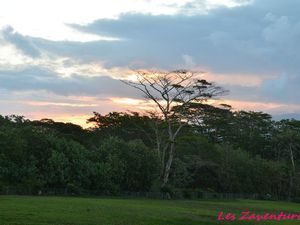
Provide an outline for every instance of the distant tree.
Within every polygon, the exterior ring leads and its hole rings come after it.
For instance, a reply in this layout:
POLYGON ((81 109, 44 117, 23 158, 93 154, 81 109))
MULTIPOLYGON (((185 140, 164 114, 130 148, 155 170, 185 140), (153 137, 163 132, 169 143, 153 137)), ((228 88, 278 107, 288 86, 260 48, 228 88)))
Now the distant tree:
POLYGON ((97 139, 100 136, 104 138, 111 137, 118 137, 127 141, 137 139, 141 139, 148 147, 156 148, 157 144, 156 136, 157 126, 161 122, 158 118, 152 117, 135 112, 123 113, 125 112, 112 112, 105 115, 99 114, 101 113, 94 112, 94 116, 88 119, 86 123, 93 123, 94 127, 90 129, 95 132, 94 133, 97 139))
POLYGON ((183 108, 191 103, 203 103, 212 98, 223 94, 226 92, 220 87, 203 79, 200 79, 201 72, 196 72, 184 70, 177 70, 169 72, 157 71, 136 71, 136 76, 134 81, 126 80, 121 80, 126 84, 137 89, 143 93, 145 98, 151 101, 155 104, 157 111, 162 117, 163 120, 166 125, 166 131, 168 138, 165 145, 161 147, 160 152, 161 161, 163 165, 162 176, 162 187, 168 183, 170 171, 174 157, 176 139, 182 128, 188 121, 189 117, 181 116, 185 114, 177 114, 174 107, 179 105, 183 108))
POLYGON ((57 133, 62 136, 66 138, 70 138, 82 144, 87 145, 88 145, 88 132, 78 125, 70 123, 56 122, 51 119, 44 118, 44 119, 32 121, 31 124, 32 125, 41 129, 47 130, 48 132, 52 132, 57 133))
POLYGON ((300 181, 299 178, 299 174, 297 174, 297 160, 300 156, 300 125, 299 121, 293 120, 283 120, 276 123, 277 133, 273 138, 273 145, 277 152, 277 159, 284 159, 288 162, 289 166, 289 184, 288 197, 290 198, 296 194, 296 186, 298 186, 300 181))
POLYGON ((103 166, 107 164, 108 168, 101 172, 103 177, 101 181, 103 190, 112 191, 118 191, 122 190, 129 191, 149 191, 157 175, 157 166, 158 162, 154 150, 147 147, 139 140, 133 140, 126 142, 123 140, 115 137, 111 137, 103 141, 102 145, 97 149, 95 157, 103 166))
POLYGON ((233 134, 233 114, 231 111, 231 106, 224 104, 220 104, 219 106, 215 106, 207 104, 199 103, 190 103, 187 105, 181 106, 177 106, 176 109, 177 112, 180 113, 190 121, 192 126, 196 129, 198 133, 209 138, 209 140, 215 143, 225 143, 223 142, 229 143, 230 139, 233 134))
POLYGON ((263 112, 247 111, 238 111, 234 113, 234 117, 232 121, 233 130, 233 136, 232 143, 235 147, 239 147, 250 152, 253 155, 260 155, 265 158, 271 158, 269 148, 273 132, 273 124, 271 115, 263 112))

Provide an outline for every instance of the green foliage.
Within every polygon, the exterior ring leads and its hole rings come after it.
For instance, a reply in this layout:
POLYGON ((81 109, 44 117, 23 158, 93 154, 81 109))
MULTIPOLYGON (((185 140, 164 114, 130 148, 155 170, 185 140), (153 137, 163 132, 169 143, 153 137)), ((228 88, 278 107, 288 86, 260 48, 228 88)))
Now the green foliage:
POLYGON ((141 115, 135 112, 129 113, 125 113, 113 112, 106 115, 102 115, 94 111, 94 117, 89 118, 87 122, 94 125, 94 128, 92 128, 91 137, 93 143, 101 144, 100 140, 102 140, 111 137, 118 137, 126 141, 134 140, 139 139, 143 141, 147 146, 154 147, 155 145, 155 129, 156 123, 161 122, 156 119, 146 116, 141 115))
POLYGON ((101 160, 108 165, 110 165, 109 174, 105 183, 111 181, 119 187, 120 189, 128 191, 146 191, 150 189, 153 182, 157 176, 158 162, 154 151, 148 148, 139 140, 126 142, 120 139, 116 138, 110 138, 105 140, 97 151, 97 154, 101 160))
MULTIPOLYGON (((166 190, 161 190, 158 182, 161 172, 161 155, 157 154, 155 138, 156 132, 166 128, 166 123, 154 117, 141 116, 137 113, 113 113, 102 115, 95 113, 89 122, 95 122, 97 126, 92 129, 84 130, 76 125, 60 123, 47 119, 40 121, 31 121, 19 116, 0 117, 0 190, 12 189, 19 193, 25 193, 36 194, 40 191, 54 190, 60 193, 81 194, 87 191, 98 194, 117 194, 124 191, 132 192, 157 190, 168 192, 170 196, 178 194, 187 197, 204 192, 257 193, 263 199, 267 198, 276 199, 283 197, 296 199, 300 197, 300 165, 299 161, 300 153, 300 122, 295 120, 284 120, 277 122, 272 121, 270 115, 259 112, 231 112, 230 106, 224 105, 220 108, 197 103, 189 105, 189 116, 194 117, 194 123, 185 124, 176 141, 176 148, 173 164, 171 168, 169 184, 165 186, 166 190)), ((179 114, 187 111, 178 107, 175 112, 179 114)))

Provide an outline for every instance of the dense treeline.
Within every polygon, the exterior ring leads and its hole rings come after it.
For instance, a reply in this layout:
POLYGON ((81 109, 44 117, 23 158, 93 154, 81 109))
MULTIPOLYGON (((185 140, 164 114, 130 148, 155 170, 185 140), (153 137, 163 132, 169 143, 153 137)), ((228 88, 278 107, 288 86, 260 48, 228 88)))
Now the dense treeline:
MULTIPOLYGON (((45 189, 60 189, 75 193, 88 190, 98 193, 116 194, 122 191, 157 191, 162 189, 160 184, 162 165, 161 158, 157 150, 163 138, 160 132, 166 125, 164 121, 153 115, 146 116, 135 113, 118 113, 114 112, 106 115, 95 113, 87 122, 94 124, 94 128, 84 130, 80 126, 68 123, 55 122, 49 119, 45 119, 38 121, 30 121, 19 116, 0 117, 0 190, 11 188, 31 190, 33 194, 45 189)), ((190 191, 203 191, 235 193, 257 193, 263 196, 297 198, 300 194, 299 185, 300 121, 292 120, 273 121, 270 115, 260 112, 232 111, 230 107, 225 105, 219 108, 203 104, 189 105, 188 115, 193 118, 193 122, 186 123, 176 141, 176 151, 167 186, 162 187, 164 191, 180 190, 186 193, 190 191)))

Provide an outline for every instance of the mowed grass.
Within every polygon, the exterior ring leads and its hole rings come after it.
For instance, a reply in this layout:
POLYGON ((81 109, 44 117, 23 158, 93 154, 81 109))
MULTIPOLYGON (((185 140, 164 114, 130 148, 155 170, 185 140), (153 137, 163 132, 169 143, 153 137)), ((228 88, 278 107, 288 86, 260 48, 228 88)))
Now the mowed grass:
POLYGON ((254 221, 248 222, 244 221, 222 222, 217 221, 217 216, 220 211, 235 213, 238 215, 243 211, 254 211, 259 213, 270 212, 277 213, 281 211, 296 213, 300 213, 300 204, 295 203, 247 200, 233 200, 227 201, 223 200, 203 201, 173 200, 126 199, 108 198, 90 198, 68 197, 42 197, 20 196, 0 196, 0 224, 3 225, 182 225, 237 224, 300 224, 300 221, 282 221, 278 222, 270 221, 262 221, 258 222, 254 221))

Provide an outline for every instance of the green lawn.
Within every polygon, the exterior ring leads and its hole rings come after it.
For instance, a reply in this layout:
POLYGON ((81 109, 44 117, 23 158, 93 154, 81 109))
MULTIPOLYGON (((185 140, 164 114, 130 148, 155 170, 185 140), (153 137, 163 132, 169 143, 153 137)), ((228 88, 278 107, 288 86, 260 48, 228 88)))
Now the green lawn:
POLYGON ((126 199, 90 198, 62 197, 38 197, 16 196, 0 196, 0 225, 7 225, 86 225, 174 225, 229 224, 300 224, 300 221, 288 221, 272 222, 268 221, 254 222, 237 221, 229 222, 221 222, 217 221, 217 212, 224 211, 238 214, 242 211, 271 212, 278 212, 283 211, 287 212, 300 213, 300 204, 283 202, 241 200, 223 201, 225 200, 203 201, 171 200, 126 199))

